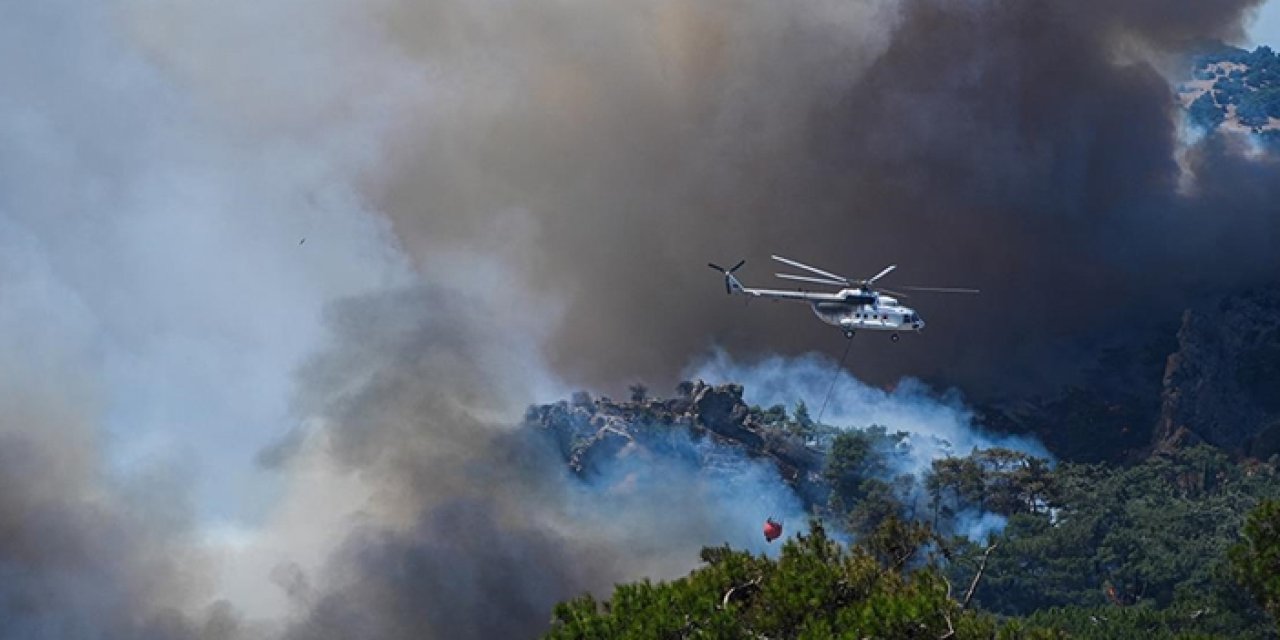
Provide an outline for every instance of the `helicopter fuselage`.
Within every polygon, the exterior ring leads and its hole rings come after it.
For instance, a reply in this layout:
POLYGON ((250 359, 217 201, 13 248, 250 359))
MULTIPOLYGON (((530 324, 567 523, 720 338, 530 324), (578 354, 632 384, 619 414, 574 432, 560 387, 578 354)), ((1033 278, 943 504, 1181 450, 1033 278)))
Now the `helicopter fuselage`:
POLYGON ((811 307, 816 316, 823 322, 840 328, 848 333, 858 330, 897 331, 921 331, 926 323, 913 309, 903 306, 894 298, 887 296, 855 290, 842 290, 839 295, 845 300, 837 301, 812 301, 811 307))
MULTIPOLYGON (((852 338, 859 329, 892 332, 891 339, 897 343, 900 331, 920 332, 926 324, 913 309, 900 304, 897 298, 884 294, 905 295, 874 284, 895 269, 897 265, 890 265, 872 277, 861 280, 855 280, 790 259, 773 254, 772 259, 792 267, 807 271, 813 275, 775 274, 780 279, 819 285, 840 287, 837 292, 826 292, 801 289, 794 290, 745 287, 734 275, 745 263, 745 259, 728 269, 709 262, 709 267, 723 274, 726 293, 778 301, 787 300, 807 303, 822 322, 840 328, 846 338, 852 338)), ((907 290, 947 293, 980 293, 976 288, 903 286, 907 290)))

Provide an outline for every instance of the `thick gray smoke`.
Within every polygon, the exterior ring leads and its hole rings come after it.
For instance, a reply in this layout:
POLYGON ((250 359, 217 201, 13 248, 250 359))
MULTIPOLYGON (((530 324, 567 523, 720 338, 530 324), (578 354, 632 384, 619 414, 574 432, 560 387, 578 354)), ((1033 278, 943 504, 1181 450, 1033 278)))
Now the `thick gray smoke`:
MULTIPOLYGON (((376 490, 376 512, 363 517, 310 584, 321 585, 310 610, 288 633, 295 638, 481 638, 525 636, 546 625, 554 602, 640 576, 669 579, 686 573, 701 546, 725 543, 764 551, 758 528, 767 513, 804 521, 798 502, 771 465, 738 457, 729 462, 732 471, 719 477, 698 474, 695 463, 678 456, 633 455, 586 481, 572 476, 548 437, 518 429, 510 417, 529 402, 545 371, 528 336, 504 331, 507 320, 486 296, 436 286, 343 302, 332 314, 338 347, 307 364, 300 409, 324 425, 330 453, 343 469, 356 472, 376 490)), ((537 306, 515 292, 505 292, 509 302, 537 306)), ((673 445, 691 451, 697 444, 687 442, 673 445)))
MULTIPOLYGON (((195 627, 177 612, 189 596, 200 595, 202 564, 189 543, 189 516, 180 491, 166 488, 183 486, 182 477, 157 469, 140 478, 132 488, 116 486, 101 465, 93 426, 86 414, 95 405, 93 384, 53 365, 45 372, 57 375, 62 387, 57 396, 25 376, 33 371, 15 371, 12 362, 51 363, 80 356, 59 343, 77 322, 55 319, 56 331, 19 333, 11 307, 0 314, 0 404, 5 410, 0 423, 0 638, 195 637, 195 627)), ((20 292, 7 290, 11 300, 23 298, 20 292)))
POLYGON ((412 104, 412 79, 366 30, 370 21, 344 20, 339 2, 208 4, 53 0, 0 4, 0 408, 0 638, 225 638, 240 629, 238 612, 220 603, 222 560, 212 547, 276 510, 281 480, 254 467, 255 452, 288 430, 293 368, 325 340, 320 312, 330 301, 406 280, 409 272, 382 220, 371 214, 359 192, 361 173, 378 169, 374 143, 394 119, 385 103, 412 104), (292 39, 272 36, 284 26, 309 29, 292 39), (328 76, 339 60, 355 73, 328 76))
MULTIPOLYGON (((566 477, 552 455, 511 428, 528 402, 558 398, 569 388, 668 380, 713 341, 735 354, 821 350, 837 340, 802 308, 727 302, 703 262, 749 258, 748 282, 768 276, 762 257, 778 251, 856 276, 897 261, 896 283, 982 286, 981 299, 915 299, 931 330, 899 345, 859 341, 854 372, 881 383, 909 373, 978 388, 1016 377, 1032 384, 1069 370, 1079 341, 1161 316, 1211 287, 1243 284, 1275 273, 1277 163, 1217 136, 1179 150, 1176 109, 1163 70, 1203 39, 1234 38, 1253 2, 910 0, 763 2, 633 0, 605 3, 355 0, 181 2, 48 0, 0 7, 0 565, 0 638, 482 637, 531 635, 543 626, 555 599, 639 577, 683 574, 702 545, 726 542, 759 550, 759 510, 799 518, 770 467, 741 462, 723 482, 710 482, 675 460, 630 459, 587 483, 566 477)), ((879 397, 886 418, 909 420, 917 395, 879 397)), ((936 418, 966 434, 964 408, 942 402, 936 418)), ((857 408, 853 385, 832 410, 857 408)))
POLYGON ((440 2, 396 13, 399 37, 436 70, 447 92, 401 151, 400 174, 381 199, 409 246, 426 254, 440 240, 480 242, 513 219, 525 226, 524 242, 502 249, 523 258, 537 287, 570 296, 565 320, 553 343, 552 360, 572 381, 596 384, 638 375, 662 384, 712 337, 733 353, 831 351, 840 340, 800 307, 727 301, 705 263, 750 259, 741 275, 749 283, 770 281, 769 252, 801 258, 849 276, 868 276, 891 262, 901 266, 887 283, 972 286, 984 289, 980 298, 920 294, 909 299, 931 323, 927 333, 898 345, 859 342, 856 373, 883 383, 907 374, 962 383, 976 393, 1018 382, 1034 389, 1077 372, 1083 345, 1126 340, 1141 326, 1174 320, 1180 308, 1217 288, 1249 284, 1277 273, 1276 161, 1243 158, 1222 139, 1201 144, 1178 165, 1178 112, 1164 71, 1183 72, 1183 53, 1209 39, 1238 39, 1256 0, 1220 2, 876 0, 864 2, 641 2, 543 4, 513 8, 501 2, 440 2))

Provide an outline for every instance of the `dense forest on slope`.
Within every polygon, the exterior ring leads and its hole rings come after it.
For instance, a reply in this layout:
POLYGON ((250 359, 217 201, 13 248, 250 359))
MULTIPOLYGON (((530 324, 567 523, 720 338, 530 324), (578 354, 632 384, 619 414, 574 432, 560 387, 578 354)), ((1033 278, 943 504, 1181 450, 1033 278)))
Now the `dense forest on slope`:
POLYGON ((1208 130, 1213 130, 1226 123, 1258 133, 1276 131, 1280 123, 1280 57, 1270 47, 1260 46, 1251 52, 1233 47, 1222 47, 1197 57, 1194 65, 1193 80, 1179 87, 1179 92, 1188 108, 1192 123, 1208 130))

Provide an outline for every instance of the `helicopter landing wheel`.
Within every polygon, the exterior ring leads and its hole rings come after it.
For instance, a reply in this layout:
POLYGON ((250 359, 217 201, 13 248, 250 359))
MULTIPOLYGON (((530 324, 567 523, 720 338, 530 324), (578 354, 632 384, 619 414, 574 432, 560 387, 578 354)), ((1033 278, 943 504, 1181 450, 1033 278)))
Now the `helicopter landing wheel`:
POLYGON ((893 333, 891 336, 891 341, 895 343, 899 341, 900 337, 898 333, 893 333))
POLYGON ((851 330, 845 330, 844 333, 844 337, 847 339, 851 339, 855 336, 855 331, 851 330))

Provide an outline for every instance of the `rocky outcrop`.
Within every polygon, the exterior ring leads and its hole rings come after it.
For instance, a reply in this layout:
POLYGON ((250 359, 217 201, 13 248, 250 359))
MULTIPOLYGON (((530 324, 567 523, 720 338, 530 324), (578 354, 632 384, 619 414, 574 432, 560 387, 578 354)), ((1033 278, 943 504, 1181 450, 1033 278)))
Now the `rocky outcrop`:
POLYGON ((758 410, 754 411, 743 399, 743 387, 733 384, 715 386, 697 381, 679 384, 676 396, 668 399, 647 398, 618 402, 605 398, 594 399, 582 392, 575 394, 572 400, 530 407, 525 416, 525 427, 541 431, 551 438, 574 473, 585 475, 600 472, 611 460, 643 450, 693 457, 696 464, 711 469, 724 462, 726 456, 742 456, 766 460, 775 465, 784 481, 793 486, 806 503, 815 504, 824 502, 827 489, 820 476, 825 455, 815 446, 769 422, 758 410))
POLYGON ((733 384, 714 387, 703 384, 699 381, 692 399, 692 417, 698 425, 725 439, 744 446, 749 450, 758 450, 763 443, 760 426, 754 423, 748 426, 749 408, 742 399, 743 388, 739 385, 733 384))
POLYGON ((1168 357, 1164 376, 1161 409, 1155 436, 1158 451, 1203 441, 1239 455, 1266 457, 1280 452, 1280 286, 1222 299, 1215 307, 1186 311, 1178 335, 1178 350, 1168 357))

